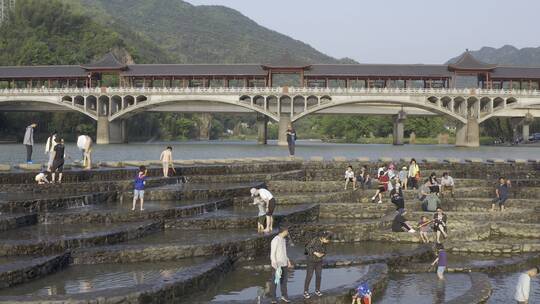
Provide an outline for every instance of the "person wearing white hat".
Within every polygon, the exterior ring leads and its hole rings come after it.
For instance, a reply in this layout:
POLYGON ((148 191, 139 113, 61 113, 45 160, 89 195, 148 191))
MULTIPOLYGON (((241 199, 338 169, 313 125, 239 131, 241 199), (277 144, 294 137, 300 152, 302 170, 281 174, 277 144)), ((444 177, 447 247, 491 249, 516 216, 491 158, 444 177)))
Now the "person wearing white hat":
POLYGON ((250 191, 252 197, 258 197, 263 200, 266 204, 267 208, 266 209, 266 227, 264 231, 267 232, 271 232, 273 229, 273 215, 276 205, 276 201, 271 192, 266 189, 262 189, 251 188, 250 191))

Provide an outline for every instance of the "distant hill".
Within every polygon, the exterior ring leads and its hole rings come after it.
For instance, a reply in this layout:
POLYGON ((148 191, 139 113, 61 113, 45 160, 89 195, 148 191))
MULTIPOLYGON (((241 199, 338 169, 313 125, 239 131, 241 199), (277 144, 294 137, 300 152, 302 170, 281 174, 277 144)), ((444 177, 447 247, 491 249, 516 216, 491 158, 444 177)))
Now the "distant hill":
MULTIPOLYGON (((540 66, 540 47, 535 47, 537 48, 530 47, 519 49, 510 45, 506 45, 500 48, 483 47, 479 50, 471 51, 475 58, 484 62, 503 65, 524 66, 540 66)), ((448 63, 452 63, 456 61, 459 55, 446 62, 448 63)))
POLYGON ((350 62, 350 59, 338 60, 322 53, 305 43, 261 26, 236 10, 222 6, 195 6, 180 0, 63 0, 89 16, 107 28, 117 31, 126 44, 135 48, 141 41, 153 44, 166 54, 160 63, 270 63, 280 60, 286 52, 295 62, 310 63, 329 63, 350 62))

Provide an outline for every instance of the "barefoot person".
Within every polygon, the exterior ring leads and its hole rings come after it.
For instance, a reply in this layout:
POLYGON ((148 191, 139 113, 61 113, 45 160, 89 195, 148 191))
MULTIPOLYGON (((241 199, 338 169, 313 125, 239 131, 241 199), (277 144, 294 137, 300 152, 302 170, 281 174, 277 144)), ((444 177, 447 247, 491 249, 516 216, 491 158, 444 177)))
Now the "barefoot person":
POLYGON ((447 267, 447 255, 443 245, 437 242, 436 247, 436 248, 438 252, 438 257, 432 262, 431 266, 433 266, 438 263, 437 271, 437 275, 440 280, 444 280, 444 273, 447 267))
POLYGON ((251 195, 253 198, 257 198, 257 197, 261 199, 265 202, 266 206, 266 225, 265 232, 271 232, 273 229, 273 214, 275 210, 276 205, 276 201, 271 192, 266 189, 261 189, 251 188, 250 191, 251 195))
POLYGON ((540 268, 537 266, 520 275, 519 278, 514 295, 514 300, 519 304, 527 304, 533 302, 529 302, 530 290, 530 279, 538 275, 540 271, 540 268))
POLYGON ((262 198, 258 197, 254 197, 254 200, 253 205, 257 206, 259 211, 258 210, 257 225, 257 229, 258 233, 263 233, 265 230, 265 225, 266 207, 266 203, 262 198))
POLYGON ((78 147, 82 152, 83 159, 82 162, 83 167, 88 170, 92 168, 91 159, 92 148, 93 142, 90 136, 86 135, 80 135, 77 140, 77 145, 78 147))
POLYGON ((143 211, 144 209, 144 190, 146 182, 146 178, 147 170, 145 166, 140 166, 136 177, 134 183, 134 195, 133 202, 132 211, 134 211, 136 207, 137 200, 140 199, 140 210, 143 211))
POLYGON ((440 238, 441 234, 444 238, 447 238, 447 216, 443 211, 441 207, 436 208, 436 212, 433 216, 433 229, 436 234, 436 242, 440 244, 440 238))
POLYGON ((323 295, 321 291, 322 271, 323 259, 326 255, 327 250, 326 249, 327 244, 330 242, 330 232, 323 232, 321 235, 314 238, 306 245, 305 252, 308 257, 307 265, 305 282, 304 287, 304 298, 308 300, 311 296, 309 293, 309 288, 314 271, 315 272, 316 282, 315 290, 315 294, 319 297, 323 295))
POLYGON ((357 180, 354 173, 352 166, 349 165, 346 170, 345 173, 345 185, 344 189, 347 190, 348 184, 351 183, 352 183, 353 187, 353 190, 356 190, 357 186, 357 180))
POLYGON ((61 183, 62 181, 64 162, 65 164, 65 151, 64 140, 57 136, 56 140, 56 144, 54 147, 54 155, 52 164, 50 169, 52 173, 51 183, 52 182, 53 183, 58 182, 56 183, 61 183), (55 178, 57 172, 58 174, 58 180, 55 181, 55 178))
POLYGON ((161 153, 160 158, 161 162, 162 160, 163 175, 164 177, 168 177, 169 168, 173 165, 172 151, 172 147, 170 146, 169 146, 161 153))
POLYGON ((53 131, 49 137, 47 139, 45 149, 45 154, 48 155, 48 159, 47 168, 49 170, 51 170, 52 165, 54 158, 54 148, 56 145, 57 132, 53 131))
POLYGON ((378 185, 378 189, 375 194, 372 198, 372 202, 375 202, 378 197, 378 199, 377 204, 382 204, 382 201, 383 193, 387 191, 388 187, 389 178, 384 169, 379 169, 378 179, 379 183, 378 185))
POLYGON ((278 299, 282 302, 288 303, 292 302, 288 298, 287 284, 288 274, 288 269, 292 269, 293 266, 287 255, 286 238, 289 234, 288 227, 283 226, 279 228, 279 233, 271 240, 271 250, 270 255, 272 271, 272 276, 270 288, 270 295, 272 298, 272 303, 278 303, 278 299), (281 295, 280 299, 277 298, 276 293, 276 289, 278 284, 280 285, 281 295))
POLYGON ((505 207, 505 203, 507 200, 509 196, 509 189, 511 186, 511 181, 508 179, 507 181, 504 177, 500 177, 499 180, 499 184, 495 190, 496 197, 493 201, 492 203, 492 207, 491 211, 495 211, 495 205, 498 204, 499 206, 500 211, 504 211, 505 207))
POLYGON ((26 159, 28 164, 32 164, 32 156, 34 141, 34 129, 37 127, 37 123, 33 123, 26 127, 26 129, 25 134, 23 140, 23 144, 26 148, 26 159))

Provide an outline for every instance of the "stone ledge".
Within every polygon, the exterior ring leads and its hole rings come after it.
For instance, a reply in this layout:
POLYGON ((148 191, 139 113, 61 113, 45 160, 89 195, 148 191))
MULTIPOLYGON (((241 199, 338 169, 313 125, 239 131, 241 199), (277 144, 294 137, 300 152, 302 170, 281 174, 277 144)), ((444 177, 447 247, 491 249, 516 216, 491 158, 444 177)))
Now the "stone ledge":
POLYGON ((439 159, 437 158, 424 158, 421 160, 425 163, 439 163, 439 159))
POLYGON ((335 156, 337 157, 333 157, 332 160, 335 162, 346 162, 349 160, 345 157, 341 156, 335 156))
POLYGON ((470 276, 472 285, 470 289, 464 294, 460 296, 449 301, 445 301, 446 304, 461 304, 465 303, 472 304, 476 304, 485 303, 489 298, 492 292, 491 284, 487 275, 480 273, 471 273, 470 276))
POLYGON ((142 212, 126 210, 122 212, 109 210, 97 210, 65 212, 39 214, 39 220, 41 223, 56 224, 91 223, 111 223, 128 222, 148 220, 156 220, 161 221, 176 218, 181 219, 202 214, 217 209, 221 209, 232 206, 232 199, 220 199, 207 202, 184 206, 180 206, 157 210, 150 210, 142 212))
POLYGON ((9 165, 4 164, 0 164, 0 171, 9 171, 11 170, 11 166, 9 165))
POLYGON ((313 156, 309 159, 311 160, 309 161, 320 162, 324 161, 324 158, 320 156, 313 156))
POLYGON ((156 222, 143 222, 141 223, 134 223, 117 226, 105 231, 101 231, 93 233, 87 233, 75 234, 68 236, 52 238, 40 240, 33 239, 25 240, 4 240, 0 246, 0 256, 29 255, 44 255, 62 252, 70 249, 109 244, 113 244, 139 238, 155 232, 162 229, 163 224, 156 222))
POLYGON ((479 158, 466 158, 465 161, 469 163, 482 163, 484 162, 483 159, 479 158))
POLYGON ((69 253, 65 253, 60 255, 41 257, 29 260, 16 261, 8 264, 0 265, 0 288, 6 288, 15 285, 28 282, 45 276, 60 270, 67 266, 69 261, 69 253))
POLYGON ((163 280, 155 284, 142 284, 131 287, 117 288, 91 292, 66 295, 47 296, 43 295, 29 297, 27 296, 0 296, 0 302, 33 304, 44 303, 96 303, 97 300, 101 304, 124 303, 162 303, 181 302, 187 294, 200 290, 205 290, 208 286, 209 282, 215 281, 232 268, 232 261, 226 257, 220 257, 192 267, 187 268, 177 275, 168 281, 163 280))
POLYGON ((359 162, 366 163, 370 162, 370 158, 368 157, 358 157, 356 160, 359 162))
POLYGON ((116 162, 106 161, 105 162, 101 162, 100 165, 101 167, 112 168, 123 168, 125 166, 124 163, 120 162, 116 162))
POLYGON ((498 164, 502 164, 506 162, 504 159, 496 158, 490 158, 486 161, 489 163, 498 164))
POLYGON ((446 158, 443 160, 447 163, 454 164, 460 163, 462 162, 461 159, 455 158, 446 158))
POLYGON ((41 164, 20 164, 16 165, 16 168, 26 171, 40 171, 42 170, 44 166, 41 164))

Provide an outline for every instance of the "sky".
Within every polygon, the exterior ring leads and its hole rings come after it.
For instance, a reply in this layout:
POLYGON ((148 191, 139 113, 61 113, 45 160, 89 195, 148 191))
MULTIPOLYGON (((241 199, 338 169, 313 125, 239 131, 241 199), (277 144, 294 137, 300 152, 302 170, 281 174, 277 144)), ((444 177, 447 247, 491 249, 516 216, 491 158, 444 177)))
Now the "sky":
POLYGON ((465 49, 476 50, 484 46, 499 47, 509 44, 519 48, 540 46, 539 38, 540 24, 540 0, 370 0, 332 0, 186 0, 195 5, 223 5, 237 10, 261 25, 307 43, 322 52, 336 58, 349 57, 363 63, 443 63, 449 59, 462 53, 465 49))

